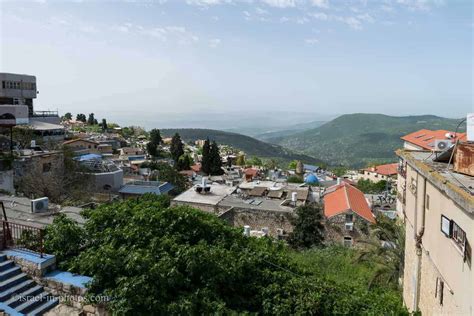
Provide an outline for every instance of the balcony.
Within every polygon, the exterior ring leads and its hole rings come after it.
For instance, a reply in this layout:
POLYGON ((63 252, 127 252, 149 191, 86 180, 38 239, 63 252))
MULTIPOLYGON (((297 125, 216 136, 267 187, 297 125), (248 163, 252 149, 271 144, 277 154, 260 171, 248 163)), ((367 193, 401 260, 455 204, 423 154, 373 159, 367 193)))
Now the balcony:
POLYGON ((57 111, 34 111, 32 115, 32 117, 59 117, 59 112, 57 111))

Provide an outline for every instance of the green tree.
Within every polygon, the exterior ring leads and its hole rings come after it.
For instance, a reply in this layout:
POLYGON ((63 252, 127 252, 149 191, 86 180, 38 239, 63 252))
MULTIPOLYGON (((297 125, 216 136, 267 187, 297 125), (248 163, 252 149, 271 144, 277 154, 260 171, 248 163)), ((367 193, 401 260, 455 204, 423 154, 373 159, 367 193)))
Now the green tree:
POLYGON ((288 177, 287 180, 288 183, 303 183, 304 181, 305 180, 301 177, 297 175, 292 175, 288 177))
POLYGON ((213 175, 221 175, 225 172, 222 168, 222 159, 219 152, 219 148, 216 142, 214 140, 211 145, 210 151, 211 161, 211 167, 210 174, 213 175))
POLYGON ((237 156, 235 164, 239 166, 245 166, 246 162, 245 161, 245 155, 241 154, 237 156))
POLYGON ((179 159, 177 165, 178 170, 190 170, 193 163, 193 161, 191 157, 187 154, 183 154, 179 159))
POLYGON ((76 115, 76 121, 80 121, 84 123, 88 122, 87 121, 86 116, 87 115, 80 113, 76 115))
POLYGON ((296 210, 296 218, 293 223, 294 227, 293 231, 290 235, 288 241, 291 246, 295 248, 309 248, 322 245, 324 240, 324 227, 323 223, 324 217, 322 213, 322 207, 318 204, 311 204, 298 207, 296 210))
POLYGON ((158 149, 157 145, 151 142, 148 142, 146 146, 147 151, 149 155, 150 155, 154 158, 156 158, 158 155, 158 149))
POLYGON ((69 112, 68 112, 64 114, 63 119, 64 120, 72 120, 72 114, 69 112))
POLYGON ((209 139, 206 139, 203 146, 202 151, 201 169, 204 174, 209 175, 211 172, 211 166, 212 162, 211 153, 211 148, 209 139))
POLYGON ((95 125, 96 120, 94 116, 94 113, 90 113, 88 118, 87 123, 89 125, 95 125))
POLYGON ((390 284, 396 289, 399 285, 398 280, 403 276, 405 252, 405 228, 394 220, 382 215, 377 216, 377 222, 371 230, 371 239, 365 243, 368 245, 362 249, 356 261, 368 263, 374 266, 375 272, 370 280, 369 286, 390 284))
POLYGON ((342 167, 342 166, 340 167, 336 167, 332 169, 332 171, 337 177, 341 177, 342 176, 346 173, 348 169, 346 167, 342 167))
POLYGON ((106 131, 108 128, 107 122, 105 118, 102 119, 101 127, 103 131, 106 131))
POLYGON ((288 168, 288 170, 295 170, 298 162, 297 160, 293 160, 289 163, 288 168))
POLYGON ((179 159, 184 153, 184 146, 180 136, 177 132, 172 138, 170 148, 171 155, 173 160, 174 160, 175 164, 177 164, 179 159))
POLYGON ((47 226, 46 229, 44 244, 45 252, 50 253, 55 255, 57 261, 62 268, 67 268, 70 263, 71 259, 75 258, 81 251, 85 242, 85 232, 76 222, 69 218, 64 214, 60 214, 55 217, 52 224, 47 226))
POLYGON ((152 129, 150 132, 150 142, 151 142, 157 146, 161 145, 162 141, 162 139, 161 134, 159 129, 152 129))
POLYGON ((152 162, 146 162, 141 165, 142 168, 149 168, 153 171, 150 180, 158 180, 162 182, 168 182, 172 184, 175 188, 172 192, 174 194, 178 194, 186 190, 187 183, 186 178, 182 175, 174 168, 164 162, 154 161, 152 162))
POLYGON ((388 186, 387 181, 383 180, 376 182, 375 183, 368 179, 359 179, 357 183, 357 188, 366 194, 378 194, 383 192, 387 190, 388 186))
POLYGON ((254 166, 263 166, 263 162, 262 161, 259 157, 255 156, 254 155, 251 159, 247 160, 247 165, 254 166))

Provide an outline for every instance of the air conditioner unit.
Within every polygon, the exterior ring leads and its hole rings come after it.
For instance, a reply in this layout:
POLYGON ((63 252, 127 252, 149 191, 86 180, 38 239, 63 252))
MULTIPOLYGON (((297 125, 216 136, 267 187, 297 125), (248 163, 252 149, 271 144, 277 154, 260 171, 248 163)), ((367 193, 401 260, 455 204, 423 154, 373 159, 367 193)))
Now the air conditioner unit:
POLYGON ((48 211, 48 207, 49 199, 46 197, 42 197, 44 198, 34 199, 36 200, 31 200, 31 212, 33 213, 37 213, 46 212, 48 211))
POLYGON ((435 140, 434 147, 434 151, 445 151, 449 149, 451 147, 452 143, 450 140, 435 140))

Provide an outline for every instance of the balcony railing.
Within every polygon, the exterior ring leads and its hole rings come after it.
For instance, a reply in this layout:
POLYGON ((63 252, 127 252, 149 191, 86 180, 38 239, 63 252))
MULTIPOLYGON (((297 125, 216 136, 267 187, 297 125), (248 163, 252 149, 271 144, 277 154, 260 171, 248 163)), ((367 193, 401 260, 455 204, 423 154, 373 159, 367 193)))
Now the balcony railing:
POLYGON ((17 223, 1 220, 2 224, 2 245, 3 249, 10 248, 16 248, 30 251, 34 252, 39 253, 42 259, 44 252, 44 230, 40 228, 35 227, 17 223))
POLYGON ((32 117, 59 117, 59 112, 57 111, 34 111, 32 117))

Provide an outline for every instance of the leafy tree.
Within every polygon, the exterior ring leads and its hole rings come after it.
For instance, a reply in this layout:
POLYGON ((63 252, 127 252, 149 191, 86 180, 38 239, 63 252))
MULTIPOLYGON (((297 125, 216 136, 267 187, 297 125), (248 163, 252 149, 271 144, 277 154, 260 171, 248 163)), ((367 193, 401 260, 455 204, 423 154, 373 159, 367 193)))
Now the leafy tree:
POLYGON ((103 118, 102 121, 101 126, 103 131, 106 131, 108 128, 107 122, 105 118, 103 118))
POLYGON ((72 114, 69 112, 68 112, 64 114, 63 119, 64 120, 72 120, 72 114))
POLYGON ((87 123, 89 125, 95 125, 96 120, 94 116, 94 113, 90 113, 88 118, 87 123))
POLYGON ((382 180, 377 182, 372 182, 371 180, 367 179, 359 179, 357 183, 357 188, 363 192, 363 193, 370 194, 378 194, 383 192, 387 190, 387 182, 386 180, 382 180))
POLYGON ((31 141, 36 139, 36 137, 34 134, 34 130, 32 127, 28 126, 15 126, 12 130, 13 135, 12 136, 14 143, 16 143, 21 148, 26 148, 31 145, 31 141))
POLYGON ((209 139, 206 139, 203 146, 202 151, 201 169, 204 174, 209 175, 211 172, 211 166, 212 162, 211 153, 211 148, 209 139))
MULTIPOLYGON (((300 255, 291 253, 284 245, 266 238, 245 238, 240 229, 231 227, 211 214, 183 206, 170 207, 167 196, 146 195, 138 199, 102 205, 95 209, 82 212, 87 221, 84 226, 87 238, 86 247, 76 258, 71 266, 72 271, 92 276, 93 280, 89 287, 88 295, 103 295, 113 298, 109 303, 112 314, 123 315, 138 315, 227 314, 274 314, 278 315, 301 314, 324 315, 409 315, 402 306, 399 294, 380 288, 369 290, 366 283, 352 281, 362 279, 365 265, 357 264, 353 267, 354 277, 348 282, 330 271, 321 274, 317 269, 324 269, 329 265, 318 267, 314 262, 329 260, 326 250, 307 258, 307 263, 295 260, 300 255)), ((348 272, 348 264, 343 264, 341 268, 348 272)), ((336 258, 343 259, 344 253, 336 258)))
POLYGON ((67 268, 71 260, 79 254, 85 242, 85 232, 76 222, 69 218, 64 214, 60 214, 56 217, 55 217, 52 224, 47 226, 44 243, 45 252, 54 254, 61 267, 67 268))
POLYGON ((152 129, 150 132, 150 142, 151 142, 157 146, 159 146, 162 142, 162 138, 159 129, 152 129))
POLYGON ((87 121, 86 116, 87 115, 80 113, 76 115, 76 121, 80 121, 84 123, 88 122, 87 121))
POLYGON ((174 161, 176 165, 180 157, 184 154, 184 146, 180 136, 177 132, 172 138, 170 148, 171 156, 174 161))
POLYGON ((187 183, 186 178, 182 175, 174 168, 164 162, 155 161, 151 162, 147 162, 142 164, 142 168, 150 168, 152 171, 152 175, 150 176, 150 180, 158 180, 164 182, 168 182, 174 185, 175 188, 172 193, 178 194, 186 190, 187 183))
POLYGON ((339 167, 335 167, 332 171, 337 177, 341 177, 342 176, 346 173, 348 169, 346 167, 342 167, 343 166, 339 167))
POLYGON ((253 156, 251 159, 247 160, 247 165, 254 166, 263 166, 263 162, 262 161, 259 157, 253 156))
POLYGON ((322 207, 318 204, 311 204, 309 205, 301 206, 296 209, 296 218, 294 221, 294 227, 293 231, 290 235, 288 241, 291 246, 295 248, 309 248, 322 245, 324 238, 324 227, 323 223, 324 217, 322 213, 322 207))
POLYGON ((297 160, 293 160, 289 163, 288 168, 288 170, 295 170, 298 162, 297 160))
POLYGON ((394 220, 382 215, 377 216, 377 222, 371 231, 372 238, 366 242, 367 246, 362 249, 357 259, 358 262, 363 262, 372 264, 375 268, 375 272, 370 281, 369 286, 390 284, 395 288, 399 287, 398 279, 403 276, 405 252, 405 228, 394 220))
POLYGON ((177 165, 178 170, 190 170, 193 163, 193 161, 191 157, 187 154, 183 154, 179 159, 177 165))
POLYGON ((222 159, 219 152, 219 148, 216 142, 214 140, 210 148, 210 161, 211 159, 210 174, 213 175, 222 175, 224 172, 222 168, 222 159))
POLYGON ((276 169, 278 166, 278 164, 276 160, 274 159, 270 159, 265 162, 265 167, 270 170, 276 169))
POLYGON ((157 145, 151 142, 148 142, 146 146, 146 147, 148 154, 155 158, 156 157, 158 156, 158 149, 157 145))
POLYGON ((301 177, 297 175, 292 175, 287 178, 287 182, 290 183, 303 183, 304 181, 305 180, 301 177))
POLYGON ((245 161, 245 155, 241 154, 237 156, 235 164, 239 166, 245 166, 246 162, 245 161))

